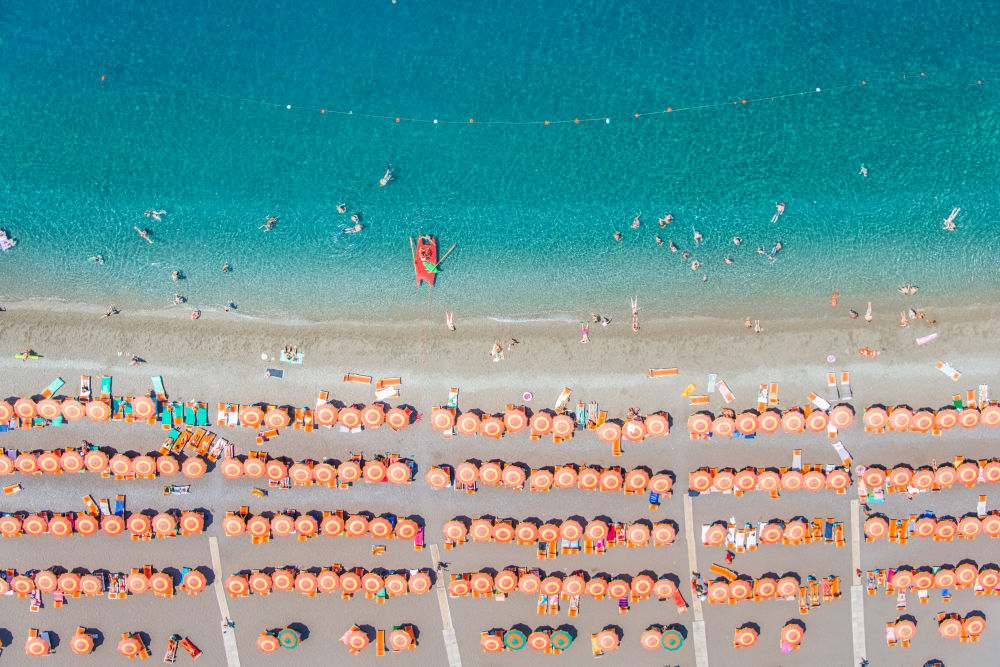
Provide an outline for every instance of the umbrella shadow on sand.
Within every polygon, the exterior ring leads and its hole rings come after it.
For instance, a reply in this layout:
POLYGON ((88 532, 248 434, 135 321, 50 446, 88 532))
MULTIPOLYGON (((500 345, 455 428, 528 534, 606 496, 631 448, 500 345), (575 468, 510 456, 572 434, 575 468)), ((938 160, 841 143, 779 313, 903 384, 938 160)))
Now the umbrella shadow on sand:
MULTIPOLYGON (((304 640, 308 638, 310 633, 308 627, 302 623, 298 622, 294 622, 287 625, 287 627, 295 631, 300 636, 300 640, 304 640)), ((362 630, 366 626, 362 626, 362 630)))

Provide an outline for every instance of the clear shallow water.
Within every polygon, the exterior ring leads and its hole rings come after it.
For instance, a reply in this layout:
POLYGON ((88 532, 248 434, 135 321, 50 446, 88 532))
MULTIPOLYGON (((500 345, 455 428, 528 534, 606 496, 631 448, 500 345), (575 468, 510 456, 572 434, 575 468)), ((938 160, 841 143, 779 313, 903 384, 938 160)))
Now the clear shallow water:
POLYGON ((420 231, 437 234, 444 249, 457 243, 433 292, 434 304, 501 317, 554 317, 625 302, 625 295, 638 294, 645 308, 697 312, 734 302, 787 300, 830 293, 885 295, 899 282, 915 282, 926 295, 992 299, 1000 286, 997 89, 991 81, 999 70, 992 32, 1000 7, 969 3, 775 3, 765 9, 722 2, 706 14, 702 3, 606 2, 397 2, 300 2, 295 8, 180 2, 148 8, 84 1, 16 10, 0 20, 0 144, 0 224, 21 243, 0 257, 0 299, 34 297, 158 306, 180 291, 197 307, 218 307, 231 297, 247 315, 301 318, 423 311, 428 295, 414 288, 408 237, 420 231), (634 112, 683 107, 815 89, 828 92, 635 119, 634 112), (321 108, 461 122, 433 125, 318 113, 321 108), (559 125, 489 125, 483 121, 606 117, 612 122, 559 125), (335 236, 348 221, 334 211, 341 200, 364 215, 364 234, 335 236), (694 254, 701 271, 653 241, 657 234, 694 254), (962 206, 957 233, 942 232, 939 221, 955 206, 962 206), (376 184, 388 162, 398 170, 398 180, 382 190, 376 184), (785 247, 773 264, 755 254, 779 240, 785 247), (132 225, 152 227, 155 245, 139 240, 132 225), (789 205, 778 225, 769 223, 777 200, 789 205), (141 215, 154 207, 169 211, 160 224, 141 215), (660 231, 655 219, 669 210, 676 222, 660 231), (271 233, 256 229, 272 214, 281 220, 271 233), (640 209, 645 223, 638 231, 627 226, 640 209), (175 268, 188 278, 175 285, 168 276, 175 268), (102 267, 85 260, 96 253, 106 258, 102 267), (707 239, 695 249, 693 226, 707 239))

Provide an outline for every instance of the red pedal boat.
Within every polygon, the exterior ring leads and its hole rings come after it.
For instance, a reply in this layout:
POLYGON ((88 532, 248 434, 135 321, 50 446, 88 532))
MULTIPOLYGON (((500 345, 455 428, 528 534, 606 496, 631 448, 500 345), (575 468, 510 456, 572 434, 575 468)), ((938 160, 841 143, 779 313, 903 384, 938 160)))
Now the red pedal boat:
POLYGON ((420 286, 422 281, 426 280, 432 287, 437 273, 437 247, 435 237, 430 235, 420 235, 417 240, 416 250, 414 256, 414 264, 416 280, 418 287, 420 286))

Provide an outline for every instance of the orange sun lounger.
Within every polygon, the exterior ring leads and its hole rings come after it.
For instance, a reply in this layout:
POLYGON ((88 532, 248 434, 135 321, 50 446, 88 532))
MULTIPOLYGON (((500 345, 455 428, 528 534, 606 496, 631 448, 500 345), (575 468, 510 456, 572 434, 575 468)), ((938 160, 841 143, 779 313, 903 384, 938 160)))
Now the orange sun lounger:
POLYGON ((656 369, 650 368, 647 372, 647 378, 672 377, 678 374, 678 368, 660 368, 656 369))
POLYGON ((343 376, 343 382, 348 383, 356 383, 371 384, 372 380, 372 377, 358 374, 348 373, 343 376))

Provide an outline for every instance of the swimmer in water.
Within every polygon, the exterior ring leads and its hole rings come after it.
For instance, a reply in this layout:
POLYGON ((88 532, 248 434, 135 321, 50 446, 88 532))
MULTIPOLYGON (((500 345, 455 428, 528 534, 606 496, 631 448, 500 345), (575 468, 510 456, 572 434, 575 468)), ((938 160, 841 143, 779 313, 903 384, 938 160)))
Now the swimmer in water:
POLYGON ((174 282, 177 282, 179 279, 179 272, 175 270, 175 271, 172 272, 171 277, 174 282))
POLYGON ((868 177, 868 170, 867 168, 863 163, 860 168, 859 174, 865 177, 868 177))
POLYGON ((660 236, 656 236, 655 238, 656 242, 659 246, 663 246, 663 244, 664 244, 662 239, 660 236))
POLYGON ((707 282, 707 274, 703 274, 702 278, 702 282, 707 282))
POLYGON ((695 243, 700 243, 703 239, 703 237, 701 233, 696 230, 693 230, 694 239, 695 243))
POLYGON ((148 243, 153 244, 153 240, 149 238, 149 229, 141 229, 136 226, 133 228, 138 232, 140 236, 148 242, 148 243))
POLYGON ((771 222, 776 223, 781 216, 785 210, 785 202, 775 203, 776 208, 776 212, 772 218, 771 222))
POLYGON ((678 251, 678 247, 671 241, 669 243, 669 247, 672 252, 676 252, 678 251))
POLYGON ((663 228, 668 224, 671 224, 674 219, 674 215, 668 213, 663 217, 659 218, 658 222, 660 227, 663 228))
POLYGON ((225 263, 223 267, 222 268, 222 273, 226 274, 227 273, 229 272, 230 268, 228 263, 225 263))
POLYGON ((152 211, 146 211, 145 214, 146 217, 150 217, 159 222, 163 222, 160 216, 168 213, 164 210, 155 211, 151 210, 152 211))
POLYGON ((340 203, 337 208, 337 213, 342 214, 346 213, 347 209, 346 203, 340 203))
POLYGON ((686 251, 685 250, 682 254, 682 258, 686 260, 690 257, 690 253, 689 253, 686 251))
POLYGON ((344 234, 356 233, 362 231, 364 225, 358 224, 354 225, 354 226, 346 228, 342 230, 344 234))
POLYGON ((267 222, 259 227, 259 229, 263 229, 265 231, 271 230, 278 219, 276 217, 272 217, 267 220, 267 222))
POLYGON ((698 260, 694 260, 691 264, 691 268, 694 272, 695 271, 700 267, 700 263, 698 260))
POLYGON ((90 261, 103 265, 104 261, 102 257, 103 256, 97 255, 98 256, 93 256, 87 259, 90 261))
POLYGON ((742 238, 738 236, 737 236, 733 238, 733 241, 734 245, 739 246, 742 244, 742 238))
POLYGON ((614 239, 617 241, 621 241, 622 239, 622 235, 620 232, 616 231, 614 234, 614 239))
POLYGON ((361 216, 360 212, 355 212, 357 213, 352 214, 351 219, 352 222, 359 223, 361 218, 361 216))
POLYGON ((765 255, 766 254, 765 250, 761 247, 758 247, 757 250, 757 254, 761 255, 765 255))
POLYGON ((641 212, 640 210, 635 216, 630 226, 633 229, 638 229, 641 223, 640 220, 641 212))
POLYGON ((380 187, 384 187, 390 182, 395 179, 391 169, 391 165, 389 165, 384 175, 380 180, 380 187))
POLYGON ((725 264, 729 265, 733 264, 733 260, 731 258, 727 257, 725 257, 724 260, 725 264))

